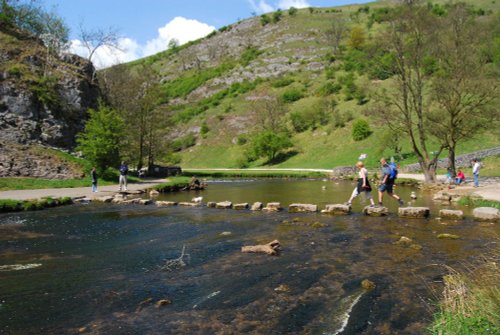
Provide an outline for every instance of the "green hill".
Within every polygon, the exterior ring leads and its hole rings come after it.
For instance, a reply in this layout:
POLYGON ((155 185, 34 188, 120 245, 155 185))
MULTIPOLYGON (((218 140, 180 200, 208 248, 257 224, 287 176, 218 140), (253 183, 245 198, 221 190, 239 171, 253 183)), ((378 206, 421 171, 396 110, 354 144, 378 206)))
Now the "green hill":
MULTIPOLYGON (((135 107, 135 112, 128 110, 120 94, 124 89, 124 76, 135 78, 140 82, 145 72, 153 75, 158 90, 154 102, 146 107, 156 111, 155 118, 149 123, 163 124, 154 134, 155 161, 163 163, 180 163, 184 168, 249 167, 264 166, 281 167, 326 168, 353 164, 361 153, 368 154, 368 166, 374 166, 381 155, 391 156, 396 154, 391 143, 392 136, 385 123, 372 115, 375 109, 374 87, 391 88, 393 59, 378 46, 387 19, 394 7, 393 2, 378 2, 362 5, 353 5, 331 8, 309 8, 296 11, 281 11, 244 20, 222 28, 203 39, 124 65, 118 66, 99 72, 100 82, 105 84, 111 100, 124 115, 135 115, 131 120, 136 120, 141 107, 135 107), (285 132, 294 144, 270 163, 266 159, 248 160, 248 150, 262 124, 271 119, 277 123, 274 128, 285 132), (352 124, 359 119, 367 120, 372 133, 360 142, 353 139, 352 124), (344 30, 336 53, 335 31, 344 30)), ((498 133, 491 129, 458 145, 458 154, 500 145, 498 133)), ((498 5, 493 1, 469 1, 478 20, 487 21, 498 17, 498 5)), ((405 136, 398 138, 399 156, 403 164, 416 162, 408 140, 405 136)), ((442 15, 447 11, 446 3, 427 4, 434 15, 442 15)), ((132 150, 129 154, 131 161, 137 161, 137 151, 132 150)), ((492 66, 498 67, 498 55, 492 66)), ((139 146, 131 139, 131 147, 139 146)), ((498 53, 498 40, 494 47, 498 53)), ((143 146, 148 139, 141 139, 143 146)))

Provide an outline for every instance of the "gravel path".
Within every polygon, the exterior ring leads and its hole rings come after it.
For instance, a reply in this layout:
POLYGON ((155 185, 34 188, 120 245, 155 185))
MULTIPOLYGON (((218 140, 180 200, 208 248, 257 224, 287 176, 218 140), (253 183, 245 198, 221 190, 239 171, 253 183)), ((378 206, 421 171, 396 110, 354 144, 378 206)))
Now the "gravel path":
MULTIPOLYGON (((116 185, 111 185, 98 187, 99 192, 95 193, 92 192, 91 187, 69 188, 36 189, 34 190, 18 190, 4 191, 0 192, 0 199, 26 200, 31 199, 37 199, 45 197, 51 197, 56 198, 68 196, 72 198, 83 197, 91 197, 111 195, 118 193, 118 184, 116 185)), ((156 179, 152 180, 147 180, 137 183, 128 183, 128 191, 135 191, 147 189, 166 181, 165 179, 156 179)))

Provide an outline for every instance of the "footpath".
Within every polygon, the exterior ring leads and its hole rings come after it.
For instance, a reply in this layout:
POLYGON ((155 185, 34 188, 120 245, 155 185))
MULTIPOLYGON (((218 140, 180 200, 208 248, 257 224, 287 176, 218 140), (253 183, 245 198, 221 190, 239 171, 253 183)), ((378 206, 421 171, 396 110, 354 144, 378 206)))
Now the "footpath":
MULTIPOLYGON (((117 183, 116 185, 110 185, 98 187, 99 192, 95 193, 92 192, 91 187, 67 188, 36 189, 32 190, 13 190, 0 192, 0 199, 25 200, 34 199, 38 199, 46 197, 58 198, 61 197, 69 197, 74 198, 83 197, 87 197, 91 198, 101 196, 113 195, 119 192, 119 187, 117 183)), ((137 183, 129 183, 127 187, 127 191, 136 191, 148 189, 166 181, 166 179, 155 179, 147 180, 147 179, 137 183)))

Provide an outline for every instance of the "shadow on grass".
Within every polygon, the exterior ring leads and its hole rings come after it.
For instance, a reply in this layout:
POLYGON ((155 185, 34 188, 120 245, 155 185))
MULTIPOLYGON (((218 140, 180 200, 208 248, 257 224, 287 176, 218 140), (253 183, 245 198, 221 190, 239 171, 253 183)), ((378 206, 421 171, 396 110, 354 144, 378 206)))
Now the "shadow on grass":
POLYGON ((297 155, 299 152, 295 150, 291 150, 285 153, 280 153, 273 159, 269 160, 264 163, 264 165, 271 165, 278 164, 284 162, 292 157, 297 155))

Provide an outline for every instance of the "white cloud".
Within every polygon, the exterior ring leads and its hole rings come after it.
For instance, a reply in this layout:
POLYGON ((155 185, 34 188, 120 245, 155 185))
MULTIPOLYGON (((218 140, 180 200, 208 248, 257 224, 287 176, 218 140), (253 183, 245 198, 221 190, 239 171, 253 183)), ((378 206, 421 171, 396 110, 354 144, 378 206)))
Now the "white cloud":
POLYGON ((274 8, 264 0, 260 0, 258 3, 254 0, 248 0, 248 1, 255 12, 259 14, 268 13, 274 11, 274 8))
POLYGON ((289 9, 290 7, 301 8, 306 8, 311 7, 307 0, 280 0, 278 4, 278 7, 282 9, 289 9))
POLYGON ((165 25, 165 26, 158 29, 159 36, 152 40, 148 41, 143 51, 143 56, 151 55, 166 49, 170 40, 174 39, 178 41, 180 45, 184 44, 190 41, 198 39, 203 37, 215 30, 215 27, 206 24, 195 20, 187 19, 183 17, 175 17, 175 18, 165 25))
MULTIPOLYGON (((92 60, 97 69, 102 69, 117 64, 131 61, 154 54, 167 49, 168 44, 171 39, 175 39, 181 44, 204 37, 216 29, 215 28, 199 21, 188 19, 181 17, 176 17, 164 26, 158 29, 158 36, 152 40, 147 41, 145 45, 138 44, 135 40, 128 38, 123 38, 119 39, 119 49, 113 49, 104 46, 97 49, 92 60)), ((88 57, 89 52, 80 40, 71 40, 70 52, 74 53, 86 58, 88 57)))

